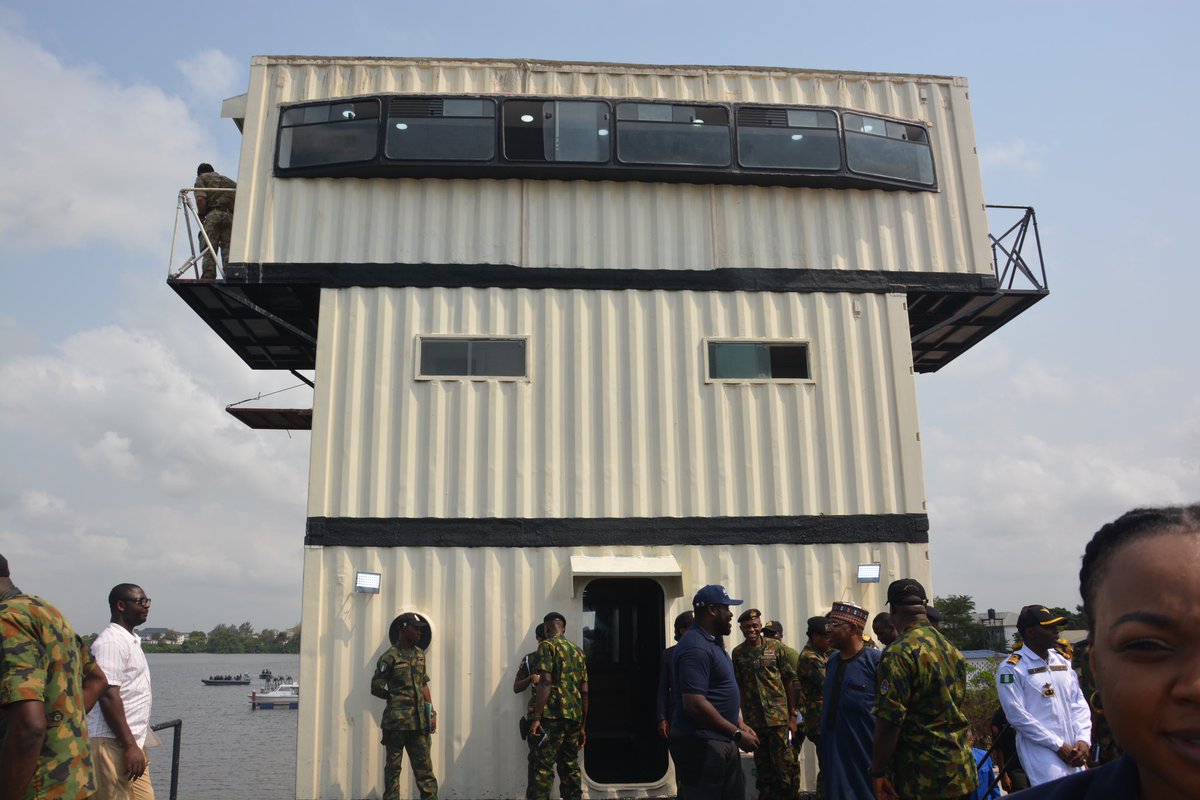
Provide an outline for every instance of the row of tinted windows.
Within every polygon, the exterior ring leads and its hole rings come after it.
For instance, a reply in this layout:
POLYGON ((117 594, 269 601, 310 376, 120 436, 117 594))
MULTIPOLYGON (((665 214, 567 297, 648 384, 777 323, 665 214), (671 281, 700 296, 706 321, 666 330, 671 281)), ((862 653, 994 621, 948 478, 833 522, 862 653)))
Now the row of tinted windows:
POLYGON ((824 109, 771 106, 721 106, 617 101, 533 99, 441 98, 420 96, 377 98, 287 108, 282 112, 277 166, 283 171, 377 160, 381 144, 384 159, 393 162, 491 162, 693 167, 715 169, 735 167, 754 170, 836 173, 840 171, 933 187, 935 178, 928 133, 924 127, 862 114, 824 109))
MULTIPOLYGON (((455 378, 478 379, 486 378, 519 379, 528 378, 527 340, 515 338, 474 338, 420 337, 417 376, 423 379, 455 378)), ((710 340, 707 344, 707 379, 717 381, 806 381, 811 379, 807 342, 726 341, 710 340)))

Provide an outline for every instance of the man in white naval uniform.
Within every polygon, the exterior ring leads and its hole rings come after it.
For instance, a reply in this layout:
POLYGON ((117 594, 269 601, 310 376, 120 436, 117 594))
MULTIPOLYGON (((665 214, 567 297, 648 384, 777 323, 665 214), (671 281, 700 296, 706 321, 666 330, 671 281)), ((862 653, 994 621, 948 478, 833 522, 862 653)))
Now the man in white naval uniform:
POLYGON ((1085 769, 1091 739, 1091 720, 1089 707, 1069 662, 1055 650, 1059 627, 1064 620, 1044 607, 1035 605, 1022 608, 1017 625, 1025 644, 1002 664, 997 673, 997 689, 1003 711, 1016 734, 1016 748, 1032 787, 1085 769))

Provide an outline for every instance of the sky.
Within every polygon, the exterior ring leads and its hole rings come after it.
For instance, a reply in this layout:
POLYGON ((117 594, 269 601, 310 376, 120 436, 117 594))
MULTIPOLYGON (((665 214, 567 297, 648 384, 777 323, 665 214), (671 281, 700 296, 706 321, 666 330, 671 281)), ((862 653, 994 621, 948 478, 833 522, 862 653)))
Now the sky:
POLYGON ((1200 165, 1195 143, 1200 121, 1194 53, 1200 5, 1191 3, 1026 2, 824 3, 613 2, 437 3, 373 2, 137 3, 0 2, 0 447, 0 547, 20 588, 54 601, 81 632, 97 632, 107 622, 106 593, 118 581, 138 582, 154 600, 148 624, 188 631, 247 621, 259 629, 299 623, 309 434, 248 430, 223 411, 226 404, 280 389, 279 406, 309 407, 312 393, 286 373, 251 371, 166 285, 178 188, 190 186, 198 161, 236 176, 241 135, 220 113, 221 99, 245 92, 253 54, 504 57, 675 64, 726 64, 967 76, 987 202, 1036 207, 1051 295, 943 370, 917 379, 935 595, 970 594, 980 609, 1014 610, 1030 602, 1075 607, 1080 553, 1096 528, 1134 506, 1200 501, 1200 363, 1195 354, 1200 276, 1194 245, 1200 165))

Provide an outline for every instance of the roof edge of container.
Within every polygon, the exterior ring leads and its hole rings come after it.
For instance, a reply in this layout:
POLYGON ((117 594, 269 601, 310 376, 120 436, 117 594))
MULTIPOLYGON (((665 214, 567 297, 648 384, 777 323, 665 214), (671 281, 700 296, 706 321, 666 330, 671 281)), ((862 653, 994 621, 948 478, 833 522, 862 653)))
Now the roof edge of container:
POLYGON ((288 65, 369 65, 410 64, 452 66, 466 66, 481 65, 524 69, 530 71, 565 69, 577 72, 597 72, 662 73, 700 75, 713 73, 730 74, 745 73, 764 74, 805 75, 866 80, 900 79, 944 83, 966 87, 968 79, 958 76, 912 73, 897 73, 770 66, 724 65, 687 65, 576 61, 560 61, 548 59, 502 58, 425 57, 421 56, 405 57, 277 55, 257 55, 250 60, 253 66, 288 65))

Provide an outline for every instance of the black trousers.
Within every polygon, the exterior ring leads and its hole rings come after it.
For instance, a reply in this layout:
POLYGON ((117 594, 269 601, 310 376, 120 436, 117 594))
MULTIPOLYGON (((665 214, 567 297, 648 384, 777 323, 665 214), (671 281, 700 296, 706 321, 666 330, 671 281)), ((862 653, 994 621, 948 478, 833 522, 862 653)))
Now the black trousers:
POLYGON ((687 736, 672 736, 669 740, 669 749, 675 765, 678 800, 744 800, 745 788, 740 755, 735 743, 728 740, 718 740, 687 736))

